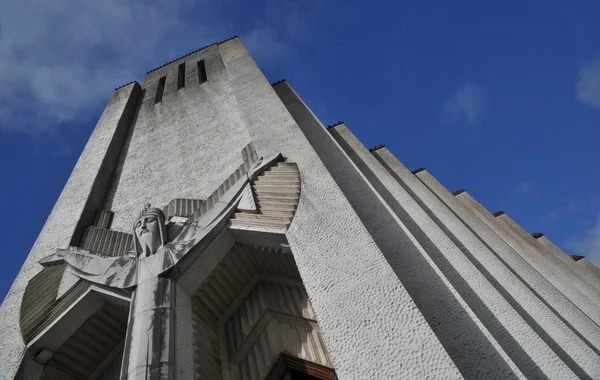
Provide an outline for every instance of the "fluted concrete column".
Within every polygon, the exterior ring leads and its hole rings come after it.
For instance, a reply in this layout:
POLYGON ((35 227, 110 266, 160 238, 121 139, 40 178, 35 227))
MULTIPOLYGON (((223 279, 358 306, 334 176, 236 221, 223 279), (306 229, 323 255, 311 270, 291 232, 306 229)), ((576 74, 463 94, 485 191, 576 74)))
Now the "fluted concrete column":
POLYGON ((554 256, 558 260, 559 260, 572 269, 573 272, 577 274, 581 282, 577 284, 584 293, 595 300, 595 302, 600 304, 600 283, 600 269, 598 273, 594 274, 582 268, 580 261, 575 261, 573 258, 563 251, 545 236, 534 238, 544 253, 554 256))
POLYGON ((495 218, 500 229, 507 232, 509 243, 512 242, 519 253, 524 257, 558 289, 591 318, 597 323, 600 323, 600 306, 594 300, 594 296, 591 298, 574 285, 579 282, 579 277, 577 273, 551 255, 546 254, 537 247, 534 239, 528 232, 523 229, 506 214, 501 214, 495 218))
POLYGON ((579 270, 583 276, 584 276, 598 288, 600 289, 600 269, 595 265, 586 259, 584 258, 578 261, 577 260, 576 270, 579 270))
MULTIPOLYGON (((488 245, 445 204, 438 194, 443 191, 452 198, 452 195, 448 192, 424 170, 414 175, 385 148, 374 150, 373 154, 379 161, 417 201, 430 216, 472 263, 476 265, 481 273, 514 309, 540 338, 579 376, 600 376, 600 356, 581 334, 573 330, 569 324, 564 322, 561 316, 542 299, 536 291, 522 281, 492 248, 488 245), (437 191, 426 186, 433 181, 439 186, 437 191), (432 179, 427 184, 418 181, 424 178, 432 179)), ((545 286, 554 289, 547 281, 545 286)))
MULTIPOLYGON (((598 372, 593 374, 600 376, 599 359, 593 359, 598 357, 600 346, 600 327, 561 293, 503 240, 438 182, 434 177, 424 170, 417 173, 416 177, 444 203, 468 229, 486 245, 487 250, 478 250, 474 257, 484 265, 489 272, 499 279, 501 285, 517 300, 525 312, 531 315, 537 324, 542 328, 574 359, 584 368, 598 372), (487 265, 482 253, 486 251, 492 253, 503 266, 499 270, 487 265), (585 345, 585 349, 578 351, 577 345, 585 345)), ((392 153, 379 151, 375 154, 387 160, 392 153)))
POLYGON ((234 39, 219 45, 232 90, 257 152, 264 157, 279 153, 298 165, 301 179, 301 190, 298 208, 286 236, 306 289, 316 313, 326 345, 340 379, 349 380, 396 378, 422 379, 427 378, 460 378, 460 373, 415 305, 407 291, 398 279, 375 242, 316 151, 331 146, 320 137, 331 139, 321 124, 285 82, 272 88, 239 40, 234 39), (319 140, 313 145, 312 136, 319 140), (305 133, 312 133, 311 139, 305 133))
POLYGON ((464 192, 455 196, 461 202, 489 227, 495 231, 508 245, 520 255, 572 302, 584 312, 591 319, 598 324, 598 313, 592 310, 596 308, 592 301, 576 289, 570 288, 560 279, 540 251, 534 245, 525 243, 516 237, 520 235, 509 226, 500 224, 501 219, 495 217, 473 198, 468 193, 464 192))
MULTIPOLYGON (((476 244, 472 239, 468 240, 468 231, 464 232, 460 242, 452 240, 448 225, 443 226, 439 220, 429 208, 436 207, 436 212, 451 217, 451 213, 405 168, 407 175, 398 175, 396 170, 386 169, 358 140, 345 126, 341 125, 331 129, 332 134, 399 217, 407 226, 427 252, 439 252, 444 256, 438 258, 438 262, 446 261, 441 267, 460 293, 526 377, 553 376, 568 378, 578 378, 564 361, 548 344, 523 318, 504 297, 492 283, 460 248, 465 244, 476 244)), ((572 369, 578 370, 576 365, 572 365, 572 369)))

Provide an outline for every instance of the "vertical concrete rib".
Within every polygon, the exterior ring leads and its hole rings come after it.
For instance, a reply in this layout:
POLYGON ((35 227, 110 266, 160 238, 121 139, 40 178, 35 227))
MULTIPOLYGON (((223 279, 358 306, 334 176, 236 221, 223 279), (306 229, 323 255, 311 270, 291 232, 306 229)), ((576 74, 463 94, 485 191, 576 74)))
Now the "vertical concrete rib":
POLYGON ((445 349, 465 378, 475 378, 492 377, 504 378, 519 377, 521 373, 508 357, 500 354, 501 348, 481 330, 482 326, 444 276, 381 198, 342 149, 313 116, 304 107, 289 108, 302 130, 373 238, 375 242, 425 318, 445 349), (460 333, 461 339, 457 339, 457 329, 460 333))
POLYGON ((18 321, 21 299, 28 281, 42 268, 38 261, 58 248, 66 247, 83 232, 83 228, 88 221, 90 226, 94 219, 96 205, 100 204, 104 195, 106 175, 110 175, 112 159, 122 145, 123 139, 129 127, 130 115, 132 115, 140 92, 140 85, 134 82, 126 86, 116 89, 94 130, 64 188, 18 275, 4 300, 0 309, 0 342, 10 345, 10 350, 3 355, 0 364, 0 373, 11 379, 16 372, 24 350, 18 321))
POLYGON ((520 253, 524 255, 528 255, 532 261, 532 265, 541 273, 562 292, 595 321, 600 324, 600 306, 575 286, 572 285, 579 282, 579 277, 577 273, 552 256, 544 254, 536 244, 535 239, 508 216, 504 213, 495 218, 500 228, 508 232, 512 242, 520 249, 520 253))
POLYGON ((598 288, 600 289, 600 269, 595 265, 586 259, 584 258, 576 262, 576 270, 580 271, 582 275, 592 283, 598 288))
POLYGON ((588 297, 574 287, 569 285, 567 278, 571 275, 565 265, 548 256, 544 255, 536 245, 534 238, 521 228, 505 214, 495 217, 467 193, 457 194, 457 198, 477 215, 482 220, 489 226, 517 252, 562 293, 593 320, 597 325, 600 321, 600 308, 588 297))
MULTIPOLYGON (((464 223, 465 227, 485 245, 485 249, 477 250, 477 254, 472 256, 491 274, 496 278, 505 291, 519 303, 518 307, 526 311, 539 327, 554 340, 591 376, 600 376, 600 328, 556 289, 528 263, 470 211, 426 171, 420 171, 415 176, 448 207, 457 218, 456 224, 464 223), (581 345, 585 345, 585 349, 577 348, 581 345), (487 257, 492 254, 496 259, 487 257), (494 266, 491 261, 496 261, 494 266)), ((384 150, 375 153, 378 158, 393 165, 397 161, 389 151, 384 150)))
POLYGON ((553 257, 567 266, 575 277, 572 279, 578 279, 572 283, 575 286, 598 304, 600 304, 600 278, 599 274, 588 276, 588 272, 582 269, 581 265, 552 242, 544 236, 542 236, 534 239, 542 252, 553 257))
POLYGON ((482 273, 482 268, 473 262, 472 253, 465 248, 465 244, 474 245, 474 241, 467 240, 467 233, 460 237, 465 241, 454 240, 448 228, 431 210, 431 206, 436 208, 436 213, 448 215, 449 213, 431 193, 407 170, 402 172, 395 166, 390 173, 356 138, 345 126, 341 125, 331 129, 333 135, 402 221, 441 268, 444 273, 520 369, 528 377, 544 376, 562 378, 578 378, 573 371, 585 374, 576 363, 564 364, 570 359, 568 355, 559 355, 554 351, 560 351, 556 344, 549 339, 542 339, 539 334, 544 331, 533 329, 511 303, 506 300, 506 294, 499 292, 502 290, 488 273, 482 273))
POLYGON ((306 289, 313 303, 325 341, 340 379, 411 378, 460 378, 460 374, 417 308, 409 295, 387 263, 365 227, 315 151, 297 124, 312 124, 324 129, 285 82, 273 89, 238 38, 219 45, 231 84, 241 112, 258 153, 266 157, 279 152, 298 165, 301 178, 301 191, 299 205, 293 221, 286 235, 306 289))
POLYGON ((598 355, 600 353, 600 327, 559 291, 526 260, 522 257, 495 232, 498 232, 486 224, 457 198, 467 199, 472 197, 465 192, 454 196, 448 191, 432 176, 426 171, 421 171, 415 175, 448 206, 458 218, 482 240, 515 274, 520 280, 529 285, 530 290, 537 294, 553 311, 579 334, 580 338, 592 345, 598 355))

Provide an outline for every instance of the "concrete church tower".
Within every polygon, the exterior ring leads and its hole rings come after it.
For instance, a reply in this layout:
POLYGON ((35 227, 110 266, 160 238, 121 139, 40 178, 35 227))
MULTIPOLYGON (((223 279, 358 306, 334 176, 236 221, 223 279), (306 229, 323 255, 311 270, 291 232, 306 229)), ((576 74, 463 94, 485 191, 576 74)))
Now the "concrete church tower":
POLYGON ((491 214, 465 191, 450 193, 424 169, 411 172, 383 146, 368 151, 342 122, 325 128, 285 80, 271 86, 237 37, 205 47, 149 72, 142 86, 134 82, 116 89, 0 310, 0 379, 128 380, 167 379, 253 380, 314 379, 481 379, 485 378, 570 379, 600 379, 600 270, 584 259, 574 260, 540 234, 530 235, 503 213, 491 214))

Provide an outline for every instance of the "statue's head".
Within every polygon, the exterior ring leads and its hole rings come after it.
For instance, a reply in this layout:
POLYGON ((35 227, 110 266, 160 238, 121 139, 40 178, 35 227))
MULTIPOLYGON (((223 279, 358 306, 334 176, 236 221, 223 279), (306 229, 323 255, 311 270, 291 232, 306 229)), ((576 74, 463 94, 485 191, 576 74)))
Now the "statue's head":
POLYGON ((160 248, 167 243, 167 237, 164 213, 159 208, 152 207, 148 204, 144 209, 134 224, 134 242, 137 255, 149 256, 157 252, 159 248, 160 248))

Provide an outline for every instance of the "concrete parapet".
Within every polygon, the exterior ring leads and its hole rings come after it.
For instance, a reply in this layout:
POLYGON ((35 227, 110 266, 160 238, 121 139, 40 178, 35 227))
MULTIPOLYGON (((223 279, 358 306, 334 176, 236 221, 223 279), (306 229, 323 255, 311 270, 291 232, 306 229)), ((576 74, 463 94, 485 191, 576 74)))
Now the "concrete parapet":
POLYGON ((373 152, 377 150, 385 148, 385 145, 383 144, 379 144, 374 147, 370 149, 369 148, 369 152, 373 152))
POLYGON ((282 79, 280 80, 279 80, 271 84, 271 86, 275 86, 285 82, 287 82, 287 80, 286 79, 282 79))
POLYGON ((328 126, 327 125, 327 129, 330 129, 340 125, 343 125, 344 123, 343 121, 339 121, 335 123, 328 126))
MULTIPOLYGON (((593 350, 589 347, 572 331, 524 284, 520 280, 474 232, 460 220, 457 216, 439 197, 442 189, 448 199, 457 202, 454 196, 441 186, 435 191, 420 180, 426 178, 436 182, 425 169, 413 176, 386 148, 372 153, 399 184, 413 199, 412 203, 403 204, 404 209, 409 212, 409 207, 413 208, 413 219, 419 220, 418 224, 430 241, 443 251, 452 268, 460 277, 454 277, 454 284, 505 350, 526 376, 531 376, 531 371, 513 349, 515 343, 522 347, 542 371, 553 360, 559 369, 565 365, 579 377, 600 372, 600 368, 595 368, 589 361, 589 355, 596 356, 593 350), (501 333, 506 328, 514 337, 519 336, 516 342, 507 341, 501 333), (481 298, 487 307, 483 310, 476 302, 481 298), (417 204, 427 216, 418 216, 417 204), (485 310, 489 310, 492 314, 485 314, 485 310), (476 294, 468 294, 471 290, 476 294)), ((434 252, 435 246, 429 245, 426 251, 434 252)), ((546 368, 547 373, 552 374, 555 369, 546 368)), ((451 274, 450 267, 445 270, 451 274)), ((563 367, 566 374, 570 371, 563 367)))

